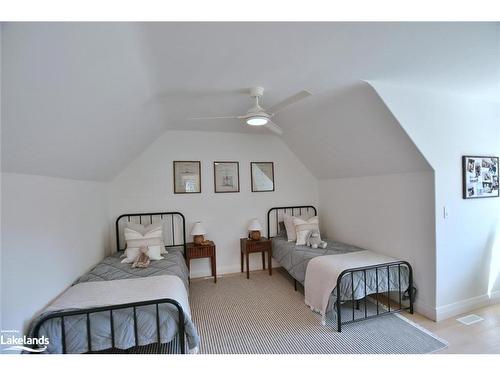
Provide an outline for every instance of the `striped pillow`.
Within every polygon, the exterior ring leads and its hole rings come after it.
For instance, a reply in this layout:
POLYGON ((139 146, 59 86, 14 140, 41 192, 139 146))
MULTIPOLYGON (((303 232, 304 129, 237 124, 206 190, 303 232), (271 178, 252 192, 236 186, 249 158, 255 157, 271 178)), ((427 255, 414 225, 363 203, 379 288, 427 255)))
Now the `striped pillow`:
POLYGON ((164 258, 160 255, 165 252, 165 247, 163 239, 163 224, 161 223, 150 225, 146 227, 142 225, 132 223, 128 223, 124 231, 124 235, 127 247, 124 254, 126 258, 121 263, 133 263, 140 253, 139 248, 144 246, 148 248, 147 254, 151 260, 159 260, 164 258))
POLYGON ((297 236, 296 245, 306 245, 307 238, 310 232, 315 230, 319 232, 319 220, 318 216, 314 216, 307 220, 305 220, 298 218, 293 218, 293 223, 295 226, 297 236))
POLYGON ((287 238, 288 242, 291 242, 296 241, 297 237, 296 236, 296 230, 295 226, 293 222, 294 218, 297 218, 305 220, 308 216, 294 216, 287 214, 289 213, 284 213, 283 217, 283 221, 285 226, 287 238))

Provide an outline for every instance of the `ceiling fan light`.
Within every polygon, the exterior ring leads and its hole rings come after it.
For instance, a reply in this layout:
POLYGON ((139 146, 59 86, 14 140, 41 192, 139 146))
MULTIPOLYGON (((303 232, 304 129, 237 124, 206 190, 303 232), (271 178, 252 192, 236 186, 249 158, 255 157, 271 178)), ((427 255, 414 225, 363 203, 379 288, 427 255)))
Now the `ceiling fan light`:
POLYGON ((268 119, 266 117, 260 116, 254 116, 246 119, 246 123, 251 126, 262 126, 267 124, 268 123, 268 119))

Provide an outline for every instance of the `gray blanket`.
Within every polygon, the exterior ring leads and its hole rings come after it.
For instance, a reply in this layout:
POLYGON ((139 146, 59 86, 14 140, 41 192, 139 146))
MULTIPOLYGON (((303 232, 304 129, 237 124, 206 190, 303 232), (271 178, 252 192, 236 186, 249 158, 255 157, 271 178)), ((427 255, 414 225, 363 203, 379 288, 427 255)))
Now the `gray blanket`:
MULTIPOLYGON (((293 242, 288 242, 286 238, 282 236, 277 236, 272 239, 273 243, 273 256, 280 264, 284 268, 288 271, 290 275, 300 283, 304 284, 307 266, 310 260, 316 257, 326 255, 337 255, 366 250, 358 247, 326 239, 325 240, 328 244, 327 249, 313 249, 307 246, 298 246, 293 242)), ((341 302, 348 301, 359 300, 368 295, 376 293, 378 280, 378 293, 399 290, 399 280, 401 280, 401 290, 404 291, 408 288, 409 282, 409 272, 407 268, 403 266, 399 269, 398 267, 391 267, 388 272, 386 268, 379 269, 376 274, 374 269, 366 272, 366 278, 367 289, 365 294, 364 272, 354 272, 352 280, 350 274, 343 277, 340 289, 341 302)), ((330 296, 326 313, 326 319, 336 321, 336 313, 335 306, 337 299, 337 286, 333 291, 330 296)))
MULTIPOLYGON (((188 292, 188 270, 184 260, 181 248, 169 248, 169 253, 164 255, 165 259, 151 262, 149 268, 131 268, 130 264, 121 263, 122 251, 106 258, 74 283, 76 284, 92 281, 115 280, 165 275, 172 275, 180 277, 188 292)), ((83 353, 89 351, 101 351, 112 347, 109 312, 91 313, 91 348, 87 347, 86 316, 77 315, 65 318, 66 343, 67 353, 83 353)), ((115 348, 126 349, 135 346, 135 342, 133 318, 133 308, 117 310, 113 313, 114 322, 115 348)), ((137 308, 138 334, 138 345, 141 346, 157 342, 156 317, 156 306, 145 306, 137 308)), ((160 333, 161 343, 171 342, 177 336, 178 313, 175 307, 169 304, 163 304, 159 306, 160 316, 160 333)), ((45 353, 62 353, 61 323, 60 319, 51 319, 44 323, 40 330, 40 335, 45 335, 51 341, 45 353)), ((185 331, 189 349, 193 349, 199 346, 199 338, 196 328, 190 318, 185 314, 185 331)), ((34 325, 48 313, 42 313, 31 322, 29 332, 32 336, 34 325)))
POLYGON ((189 273, 182 252, 182 247, 168 248, 168 254, 164 254, 164 259, 156 261, 151 261, 149 267, 145 268, 131 268, 131 264, 121 263, 123 251, 118 252, 106 258, 85 274, 78 279, 75 284, 83 282, 94 281, 113 280, 165 275, 174 275, 179 277, 184 283, 187 290, 189 285, 188 277, 189 273))

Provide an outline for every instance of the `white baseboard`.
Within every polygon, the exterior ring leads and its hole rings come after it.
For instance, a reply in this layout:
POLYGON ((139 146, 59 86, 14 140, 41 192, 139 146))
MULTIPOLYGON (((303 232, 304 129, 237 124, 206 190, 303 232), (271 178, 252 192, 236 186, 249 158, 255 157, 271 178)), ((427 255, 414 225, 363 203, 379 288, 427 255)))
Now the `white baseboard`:
MULTIPOLYGON (((241 264, 232 264, 234 265, 217 267, 217 275, 222 277, 226 274, 232 274, 241 272, 241 264)), ((191 270, 190 275, 191 278, 204 278, 211 277, 211 271, 209 266, 207 266, 206 269, 191 270)), ((255 260, 254 258, 255 263, 251 261, 250 264, 250 272, 260 270, 262 270, 262 266, 260 259, 255 260)), ((272 269, 281 267, 278 262, 274 258, 272 261, 272 269)), ((246 263, 244 269, 246 273, 246 263)), ((266 258, 266 267, 268 266, 266 258)))
POLYGON ((495 304, 500 302, 500 291, 495 291, 490 296, 487 294, 482 295, 463 300, 453 303, 442 306, 436 308, 436 321, 439 321, 477 309, 490 305, 495 304))
MULTIPOLYGON (((237 269, 237 267, 227 267, 223 268, 217 268, 217 276, 222 276, 225 274, 231 273, 240 272, 240 269, 237 269)), ((191 271, 190 276, 191 278, 195 278, 210 277, 210 270, 204 270, 202 271, 191 271)))
POLYGON ((414 311, 421 315, 422 315, 434 321, 436 321, 436 309, 427 305, 425 305, 421 303, 415 302, 414 305, 414 311))
MULTIPOLYGON (((217 268, 217 277, 224 277, 225 274, 231 274, 238 273, 242 272, 240 266, 228 266, 230 267, 225 267, 217 268)), ((210 270, 205 270, 207 271, 191 271, 190 276, 192 278, 200 278, 211 277, 210 274, 210 270)), ((262 270, 262 268, 253 269, 251 268, 250 272, 255 271, 262 270)), ((273 269, 276 268, 280 268, 273 265, 273 269)), ((245 267, 245 271, 246 273, 246 269, 245 267)))

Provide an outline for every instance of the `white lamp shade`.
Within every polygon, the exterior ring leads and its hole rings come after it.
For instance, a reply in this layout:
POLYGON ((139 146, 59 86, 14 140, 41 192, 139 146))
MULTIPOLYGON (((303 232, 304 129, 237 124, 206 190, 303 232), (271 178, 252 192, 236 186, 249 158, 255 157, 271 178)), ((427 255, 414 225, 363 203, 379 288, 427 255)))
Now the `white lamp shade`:
POLYGON ((248 228, 249 231, 261 231, 262 229, 262 227, 258 219, 252 219, 248 228))
POLYGON ((191 235, 203 235, 207 233, 203 226, 201 222, 196 222, 191 232, 191 235))

